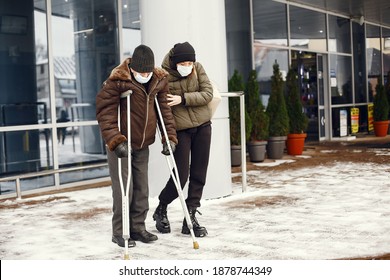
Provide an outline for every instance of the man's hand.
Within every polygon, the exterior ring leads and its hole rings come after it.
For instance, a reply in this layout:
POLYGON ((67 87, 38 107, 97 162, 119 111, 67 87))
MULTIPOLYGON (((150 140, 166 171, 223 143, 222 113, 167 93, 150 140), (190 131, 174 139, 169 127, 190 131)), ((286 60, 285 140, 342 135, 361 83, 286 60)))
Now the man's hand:
POLYGON ((178 95, 167 94, 168 105, 171 106, 171 107, 182 103, 182 97, 178 95))
MULTIPOLYGON (((163 145, 163 149, 161 153, 167 156, 170 155, 170 154, 167 142, 164 142, 163 145)), ((170 143, 171 148, 172 152, 173 153, 174 153, 176 149, 176 145, 173 141, 169 141, 170 143)))
POLYGON ((117 157, 121 158, 126 157, 128 157, 128 142, 126 142, 128 141, 120 143, 117 147, 116 147, 114 151, 117 156, 117 157))

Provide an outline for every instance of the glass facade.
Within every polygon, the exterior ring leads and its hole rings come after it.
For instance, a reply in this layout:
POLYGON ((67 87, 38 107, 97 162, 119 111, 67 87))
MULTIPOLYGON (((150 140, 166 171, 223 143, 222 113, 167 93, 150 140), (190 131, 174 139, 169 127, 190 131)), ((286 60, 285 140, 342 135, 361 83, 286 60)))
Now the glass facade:
POLYGON ((379 81, 386 81, 390 72, 390 29, 376 25, 357 21, 347 16, 285 1, 258 1, 254 0, 252 8, 253 14, 253 64, 258 73, 258 80, 263 101, 267 106, 267 97, 270 91, 270 79, 273 61, 277 60, 281 66, 282 74, 291 67, 298 71, 300 81, 301 99, 306 113, 310 120, 308 135, 313 136, 310 140, 329 140, 335 137, 345 136, 341 130, 340 116, 346 112, 348 129, 347 134, 354 134, 351 129, 351 112, 359 112, 359 132, 369 133, 368 116, 368 105, 372 103, 375 92, 375 87, 379 81))
POLYGON ((289 7, 290 29, 290 46, 304 49, 308 49, 320 51, 327 51, 327 37, 326 18, 325 14, 319 12, 306 9, 299 7, 291 6, 289 7))
POLYGON ((367 81, 366 72, 365 49, 366 51, 365 44, 365 34, 364 30, 365 30, 364 26, 354 22, 352 23, 353 35, 353 53, 354 73, 354 77, 355 103, 363 103, 367 102, 367 81))
POLYGON ((286 5, 277 2, 269 1, 265 1, 253 0, 253 30, 255 42, 258 42, 264 45, 276 45, 287 46, 287 40, 288 42, 287 33, 288 35, 287 28, 286 5))
MULTIPOLYGON (((0 0, 1 11, 0 40, 0 180, 17 175, 38 172, 37 176, 21 180, 20 185, 22 191, 68 184, 92 179, 107 178, 109 169, 105 166, 106 160, 105 149, 95 117, 95 100, 96 94, 114 66, 124 57, 131 55, 131 51, 140 43, 139 14, 138 0, 122 0, 120 8, 117 1, 107 0, 63 1, 58 0, 12 1, 0 0), (57 174, 43 175, 43 171, 58 170, 68 171, 57 174), (117 26, 121 21, 122 27, 117 26)), ((1 195, 15 192, 15 182, 10 181, 0 182, 1 195)))
MULTIPOLYGON (((32 190, 45 187, 53 187, 96 179, 105 179, 108 175, 104 146, 95 117, 95 95, 110 72, 124 57, 131 56, 134 48, 141 43, 139 0, 86 0, 82 1, 52 0, 0 0, 0 195, 16 192, 14 179, 3 180, 12 176, 40 172, 36 177, 21 179, 21 190, 32 190), (44 174, 42 171, 65 171, 58 174, 44 174)), ((340 135, 340 110, 347 110, 349 126, 351 108, 359 108, 359 132, 368 132, 367 104, 372 103, 376 84, 380 81, 386 82, 389 78, 390 66, 390 28, 367 22, 362 24, 346 16, 338 15, 335 11, 329 12, 288 1, 237 0, 225 0, 227 51, 230 76, 237 68, 245 80, 250 69, 256 69, 263 103, 267 106, 273 65, 277 61, 284 77, 290 66, 299 70, 302 101, 311 123, 313 140, 331 139, 340 135), (330 127, 320 127, 324 124, 330 127)))
POLYGON ((381 42, 380 27, 378 26, 366 24, 366 63, 367 67, 368 87, 368 94, 369 102, 373 102, 373 97, 375 94, 375 88, 380 79, 382 74, 381 51, 381 42))
POLYGON ((385 83, 390 77, 389 78, 390 72, 390 28, 382 28, 382 40, 383 60, 383 68, 385 83))
POLYGON ((352 103, 352 69, 351 56, 346 56, 330 54, 330 75, 331 103, 332 105, 341 104, 347 104, 352 103))

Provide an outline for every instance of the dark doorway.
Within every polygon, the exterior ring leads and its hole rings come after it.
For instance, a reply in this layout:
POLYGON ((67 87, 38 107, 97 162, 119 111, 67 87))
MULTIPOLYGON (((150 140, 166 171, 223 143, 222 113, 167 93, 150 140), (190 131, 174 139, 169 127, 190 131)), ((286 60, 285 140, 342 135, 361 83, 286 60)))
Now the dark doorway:
POLYGON ((309 123, 307 131, 307 141, 318 141, 319 137, 318 98, 318 86, 317 82, 318 76, 317 61, 317 57, 316 53, 301 51, 291 51, 291 62, 292 68, 297 70, 298 75, 299 87, 301 95, 302 105, 303 103, 304 110, 309 120, 309 123))

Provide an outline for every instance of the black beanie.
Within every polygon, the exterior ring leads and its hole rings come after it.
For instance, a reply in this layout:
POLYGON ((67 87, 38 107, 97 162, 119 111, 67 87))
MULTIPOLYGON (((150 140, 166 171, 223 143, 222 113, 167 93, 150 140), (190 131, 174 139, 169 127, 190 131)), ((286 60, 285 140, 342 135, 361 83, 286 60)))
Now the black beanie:
POLYGON ((193 47, 187 42, 183 42, 185 43, 179 43, 174 45, 173 52, 172 56, 171 54, 171 59, 174 65, 178 64, 178 63, 186 61, 190 61, 195 62, 195 51, 193 47))
POLYGON ((139 45, 139 46, 135 48, 131 61, 129 65, 132 69, 139 73, 148 73, 153 71, 155 66, 154 61, 154 56, 153 52, 148 46, 144 45, 139 45))

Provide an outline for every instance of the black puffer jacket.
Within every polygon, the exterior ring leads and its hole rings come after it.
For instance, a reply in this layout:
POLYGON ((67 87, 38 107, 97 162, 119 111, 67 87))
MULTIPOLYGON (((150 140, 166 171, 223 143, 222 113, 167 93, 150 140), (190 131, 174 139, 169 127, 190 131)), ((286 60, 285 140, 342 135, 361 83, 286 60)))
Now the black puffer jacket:
POLYGON ((170 108, 167 104, 166 96, 168 92, 168 87, 167 72, 160 68, 155 68, 147 90, 143 85, 132 79, 128 65, 132 58, 128 58, 121 64, 112 70, 110 75, 103 85, 96 98, 96 117, 100 127, 103 139, 111 152, 121 143, 127 140, 127 124, 126 120, 127 108, 126 98, 120 98, 120 95, 125 92, 130 91, 131 95, 130 101, 131 113, 131 141, 132 149, 137 150, 148 146, 155 141, 155 137, 158 115, 155 106, 155 97, 157 94, 157 98, 163 117, 169 139, 177 144, 177 140, 175 122, 170 108), (118 106, 121 102, 121 132, 119 132, 118 125, 118 106))

